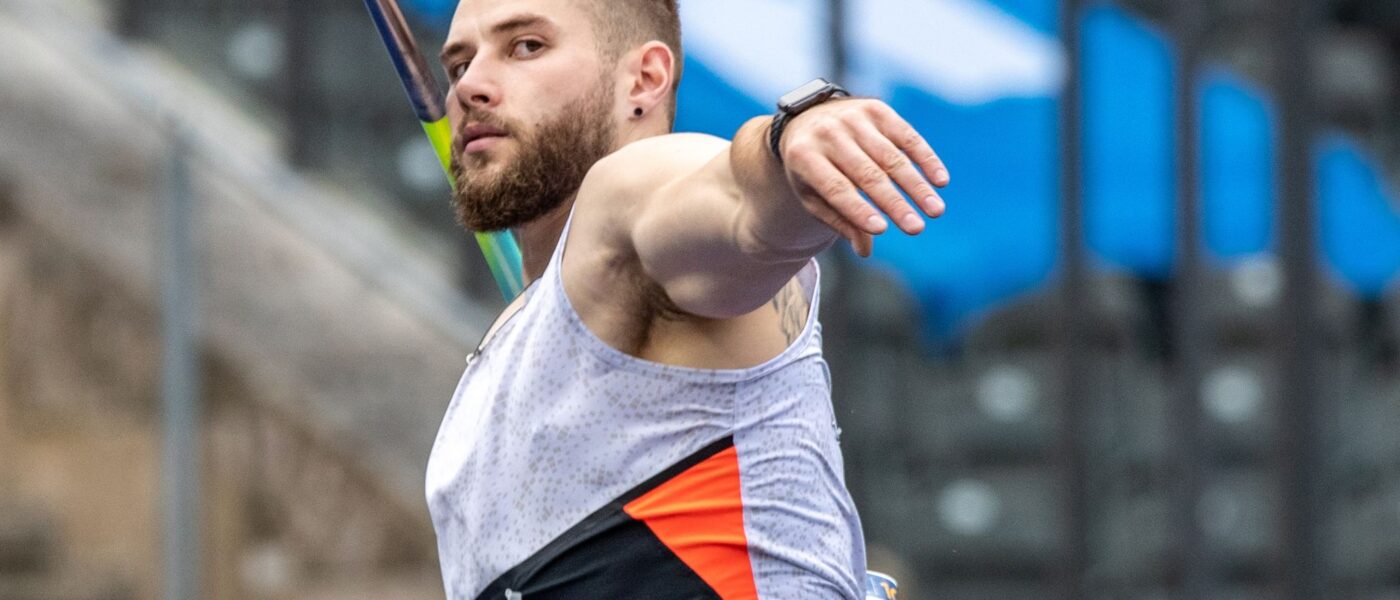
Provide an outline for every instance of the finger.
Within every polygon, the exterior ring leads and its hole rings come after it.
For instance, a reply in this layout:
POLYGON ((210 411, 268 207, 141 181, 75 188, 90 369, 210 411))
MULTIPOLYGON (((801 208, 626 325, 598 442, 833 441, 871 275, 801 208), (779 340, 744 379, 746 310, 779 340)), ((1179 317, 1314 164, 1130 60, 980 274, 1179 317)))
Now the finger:
POLYGON ((881 132, 916 164, 936 187, 946 187, 951 181, 950 173, 942 160, 917 130, 887 105, 882 103, 872 105, 873 117, 881 132))
POLYGON ((863 232, 876 235, 884 233, 888 228, 888 224, 878 211, 861 197, 857 188, 848 176, 825 158, 813 160, 804 166, 803 178, 807 181, 807 185, 825 205, 829 206, 844 219, 863 232))
POLYGON ((871 258, 873 251, 874 237, 868 234, 862 234, 859 238, 851 243, 853 251, 859 256, 863 258, 871 258))
POLYGON ((915 167, 910 158, 872 125, 856 126, 856 138, 862 149, 877 162, 903 191, 929 216, 935 218, 942 216, 946 208, 945 203, 933 187, 915 167))
POLYGON ((925 229, 925 221, 909 205, 894 184, 889 174, 851 138, 842 138, 832 142, 834 148, 833 161, 841 171, 863 191, 879 209, 891 217, 901 230, 911 235, 917 235, 925 229))

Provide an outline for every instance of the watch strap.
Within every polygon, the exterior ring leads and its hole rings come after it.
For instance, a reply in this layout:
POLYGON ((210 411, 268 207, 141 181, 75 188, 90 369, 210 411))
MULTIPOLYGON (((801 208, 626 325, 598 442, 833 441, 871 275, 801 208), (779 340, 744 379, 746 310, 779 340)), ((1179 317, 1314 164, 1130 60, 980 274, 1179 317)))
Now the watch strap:
POLYGON ((781 141, 787 127, 793 118, 809 110, 834 98, 851 97, 850 93, 839 85, 821 80, 817 80, 826 84, 823 89, 812 95, 809 100, 800 101, 794 104, 799 108, 792 108, 780 102, 779 108, 770 125, 769 140, 770 149, 776 159, 782 164, 781 141))
POLYGON ((794 115, 784 111, 780 111, 774 117, 770 126, 769 139, 769 145, 774 157, 778 160, 779 164, 783 164, 783 158, 781 152, 781 140, 787 126, 791 119, 794 115))

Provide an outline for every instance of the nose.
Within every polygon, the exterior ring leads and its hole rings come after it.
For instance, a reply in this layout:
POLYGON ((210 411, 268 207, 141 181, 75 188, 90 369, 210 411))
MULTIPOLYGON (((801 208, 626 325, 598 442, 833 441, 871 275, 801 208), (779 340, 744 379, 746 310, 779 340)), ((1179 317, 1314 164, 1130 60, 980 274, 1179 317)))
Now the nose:
POLYGON ((500 86, 495 79, 487 59, 479 58, 472 62, 454 85, 455 94, 459 102, 469 108, 490 108, 495 106, 500 102, 501 96, 500 86))

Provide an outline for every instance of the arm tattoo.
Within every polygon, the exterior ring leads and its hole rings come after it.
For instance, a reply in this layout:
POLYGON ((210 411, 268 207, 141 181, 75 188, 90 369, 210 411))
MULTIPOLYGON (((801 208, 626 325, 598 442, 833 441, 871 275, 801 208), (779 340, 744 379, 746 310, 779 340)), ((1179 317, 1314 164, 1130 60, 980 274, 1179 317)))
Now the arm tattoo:
POLYGON ((792 344, 801 333, 805 325, 808 309, 802 286, 795 278, 775 296, 771 303, 778 315, 780 330, 784 336, 788 345, 792 344))

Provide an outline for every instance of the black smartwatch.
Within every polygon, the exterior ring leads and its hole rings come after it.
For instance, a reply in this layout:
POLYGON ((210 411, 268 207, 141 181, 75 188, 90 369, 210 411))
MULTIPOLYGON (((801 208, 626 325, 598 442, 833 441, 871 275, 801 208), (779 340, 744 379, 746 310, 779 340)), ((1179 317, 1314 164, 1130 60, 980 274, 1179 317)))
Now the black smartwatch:
POLYGON ((770 148, 776 158, 782 163, 780 144, 783 133, 792 119, 802 113, 835 97, 850 97, 849 93, 843 88, 822 78, 818 78, 782 96, 778 102, 778 111, 773 120, 770 129, 770 148))

